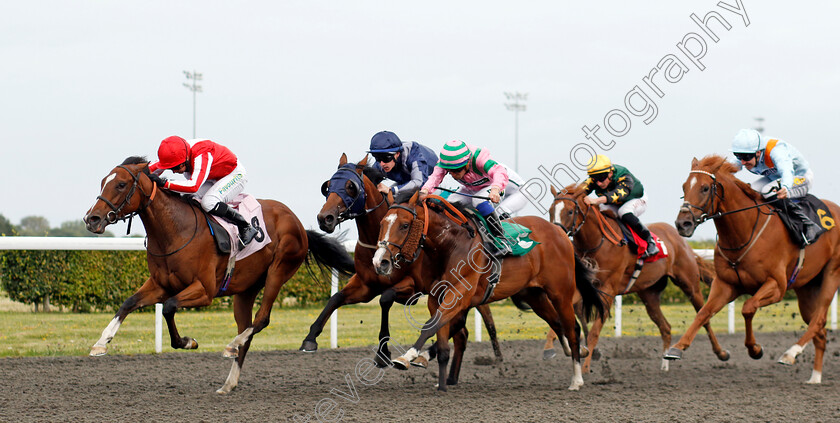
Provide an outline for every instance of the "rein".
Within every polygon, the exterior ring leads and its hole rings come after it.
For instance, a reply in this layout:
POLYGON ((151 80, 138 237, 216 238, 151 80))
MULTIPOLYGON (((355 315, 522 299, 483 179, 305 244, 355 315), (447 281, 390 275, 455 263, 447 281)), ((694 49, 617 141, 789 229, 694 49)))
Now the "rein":
POLYGON ((171 252, 162 254, 155 254, 148 250, 148 244, 147 246, 148 238, 148 234, 144 242, 144 248, 145 246, 148 254, 155 257, 165 257, 170 256, 180 251, 190 244, 196 236, 198 231, 199 224, 198 223, 197 213, 194 206, 190 206, 194 214, 195 224, 195 228, 193 233, 189 240, 183 245, 177 249, 171 252))
POLYGON ((603 245, 605 238, 615 245, 621 246, 621 238, 606 221, 606 219, 597 207, 590 206, 584 214, 575 197, 564 197, 557 195, 554 200, 564 200, 572 202, 575 206, 573 218, 573 224, 577 220, 577 216, 581 215, 581 222, 569 230, 559 222, 554 223, 565 231, 568 236, 573 238, 578 234, 585 224, 589 211, 594 209, 594 213, 600 228, 601 235, 600 242, 595 247, 581 251, 580 254, 584 255, 592 253, 600 249, 603 245), (614 238, 610 237, 605 229, 606 226, 614 238))
POLYGON ((157 184, 153 183, 153 188, 152 193, 147 195, 139 184, 139 177, 140 171, 136 174, 132 173, 128 168, 123 165, 116 166, 123 169, 132 177, 134 181, 130 190, 119 206, 115 206, 112 202, 100 195, 95 198, 102 201, 112 209, 106 215, 106 219, 111 225, 119 221, 123 221, 128 220, 127 236, 130 231, 132 218, 147 208, 153 200, 157 191, 157 184), (148 201, 136 210, 120 217, 122 210, 130 203, 131 199, 138 188, 141 193, 148 198, 148 201))
MULTIPOLYGON (((386 240, 379 241, 377 247, 382 248, 386 248, 390 245, 394 246, 398 249, 397 253, 392 255, 392 259, 395 268, 400 268, 402 264, 411 264, 417 259, 424 246, 424 242, 428 232, 429 224, 429 219, 419 219, 415 209, 399 204, 392 204, 388 209, 400 209, 410 212, 413 217, 406 238, 399 244, 386 240)), ((439 200, 444 208, 444 214, 451 220, 461 226, 467 226, 469 221, 461 212, 445 199, 437 195, 429 194, 422 202, 425 215, 429 216, 428 202, 431 200, 439 200)))

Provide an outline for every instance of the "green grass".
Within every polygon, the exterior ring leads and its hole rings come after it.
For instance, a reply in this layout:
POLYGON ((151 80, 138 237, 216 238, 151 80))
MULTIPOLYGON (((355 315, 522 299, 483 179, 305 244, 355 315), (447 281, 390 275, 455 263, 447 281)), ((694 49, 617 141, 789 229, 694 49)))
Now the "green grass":
MULTIPOLYGON (((71 313, 42 313, 6 311, 0 313, 0 357, 21 356, 62 356, 85 355, 114 316, 110 313, 75 314, 71 313)), ((274 308, 270 326, 254 337, 251 350, 297 349, 322 308, 274 308)), ((222 351, 225 345, 236 335, 237 329, 231 311, 182 311, 175 316, 181 336, 189 336, 197 339, 200 345, 199 351, 222 351)), ((339 309, 339 347, 356 347, 376 344, 380 320, 378 302, 368 304, 347 306, 339 309)), ((148 354, 154 352, 154 313, 134 313, 128 316, 109 346, 109 354, 148 354)), ((507 302, 492 307, 500 340, 543 339, 547 330, 547 325, 532 313, 523 313, 507 302)), ((754 321, 754 327, 758 332, 801 331, 806 327, 799 316, 796 301, 787 301, 760 309, 754 321)), ((623 336, 658 336, 659 332, 641 305, 623 305, 623 336)), ((396 304, 390 312, 392 340, 402 345, 412 344, 420 333, 408 323, 404 307, 396 304)), ((688 305, 666 305, 662 308, 672 327, 672 335, 682 334, 693 319, 696 312, 688 305)), ((713 329, 722 334, 727 332, 727 312, 725 307, 712 321, 713 329)), ((420 304, 410 308, 412 314, 421 322, 429 317, 425 305, 420 304)), ((328 323, 318 340, 320 349, 330 348, 328 323)), ((743 320, 740 314, 741 300, 736 305, 736 332, 743 333, 743 320)), ((601 336, 614 337, 613 319, 609 319, 601 336)), ((169 348, 169 336, 164 326, 164 352, 190 353, 169 348)), ((468 321, 468 329, 474 329, 473 310, 468 321)), ((482 340, 488 341, 488 334, 483 330, 482 340)), ((703 329, 699 336, 705 336, 703 329)))

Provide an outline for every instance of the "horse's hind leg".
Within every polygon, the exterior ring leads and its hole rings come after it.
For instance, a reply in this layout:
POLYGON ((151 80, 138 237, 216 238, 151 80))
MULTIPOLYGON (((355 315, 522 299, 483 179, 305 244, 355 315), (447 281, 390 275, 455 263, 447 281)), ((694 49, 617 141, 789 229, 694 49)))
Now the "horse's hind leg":
POLYGON ((821 384, 822 366, 826 343, 826 331, 825 327, 827 310, 837 289, 837 271, 830 271, 821 279, 815 279, 796 290, 799 307, 803 320, 808 324, 808 328, 801 338, 779 358, 778 363, 790 365, 794 364, 798 354, 802 352, 809 341, 813 340, 815 351, 814 363, 811 377, 806 383, 813 384, 821 384))
POLYGON ((476 307, 476 309, 481 315, 489 336, 496 360, 496 364, 502 363, 503 358, 497 336, 495 324, 489 305, 484 304, 476 307))
MULTIPOLYGON (((663 345, 663 352, 667 351, 671 342, 671 327, 661 310, 661 291, 652 287, 637 292, 640 298, 645 307, 647 314, 659 329, 663 345)), ((663 358, 660 369, 663 371, 669 371, 669 361, 663 358)))
POLYGON ((116 334, 121 324, 129 313, 147 305, 150 305, 162 300, 166 294, 164 290, 155 282, 150 277, 137 291, 123 303, 109 324, 103 331, 100 338, 91 348, 89 356, 101 356, 107 354, 107 345, 113 338, 116 334))
MULTIPOLYGON (((559 338, 553 329, 549 329, 544 346, 543 355, 543 360, 547 360, 552 358, 556 356, 556 352, 554 348, 554 341, 559 338)), ((565 351, 566 344, 561 342, 565 351)), ((570 356, 571 352, 569 348, 567 356, 570 356)))
MULTIPOLYGON (((253 289, 241 294, 235 295, 233 299, 234 315, 237 325, 239 333, 244 333, 252 324, 252 311, 255 300, 259 292, 259 289, 253 289)), ((230 392, 237 386, 244 360, 251 342, 251 338, 248 338, 237 351, 236 359, 232 363, 230 372, 223 386, 216 391, 218 394, 225 394, 230 392)))
POLYGON ((573 368, 574 372, 569 390, 579 390, 583 383, 580 345, 576 323, 575 315, 571 299, 559 298, 551 293, 546 294, 555 298, 546 298, 543 293, 536 295, 530 295, 526 297, 534 312, 545 321, 558 334, 564 334, 568 339, 572 352, 573 368))
POLYGON ((456 385, 458 382, 465 349, 468 342, 469 332, 466 328, 466 319, 467 315, 465 312, 462 318, 455 319, 450 326, 450 333, 452 334, 453 344, 452 364, 450 367, 449 375, 446 384, 449 385, 456 385))

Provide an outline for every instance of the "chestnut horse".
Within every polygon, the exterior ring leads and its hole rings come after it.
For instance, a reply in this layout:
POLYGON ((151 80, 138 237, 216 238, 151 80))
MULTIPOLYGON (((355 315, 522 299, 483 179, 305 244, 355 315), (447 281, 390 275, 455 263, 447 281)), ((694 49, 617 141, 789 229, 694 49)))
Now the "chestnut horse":
POLYGON ((478 229, 472 221, 465 218, 460 210, 440 197, 431 195, 422 200, 416 192, 407 204, 391 206, 381 225, 378 247, 373 260, 378 274, 389 275, 398 266, 416 267, 420 262, 420 256, 428 256, 437 266, 437 281, 429 292, 428 305, 432 318, 425 324, 417 341, 406 353, 394 360, 395 367, 405 369, 417 357, 426 340, 436 333, 439 370, 438 390, 446 391, 444 377, 449 357, 448 339, 451 321, 462 325, 468 309, 489 302, 498 301, 517 294, 544 320, 557 332, 565 334, 571 346, 574 373, 569 390, 578 390, 583 384, 580 360, 579 329, 572 304, 578 299, 582 299, 585 313, 590 314, 594 307, 599 317, 608 312, 599 293, 593 285, 594 271, 582 263, 576 255, 568 237, 548 221, 535 216, 519 217, 515 221, 531 230, 531 239, 539 244, 524 256, 506 257, 501 262, 484 252, 481 236, 477 236, 478 229), (501 274, 493 292, 488 291, 490 278, 496 268, 501 274), (454 276, 454 283, 444 280, 454 276))
POLYGON ((193 338, 180 336, 174 321, 175 312, 180 308, 209 306, 214 297, 233 295, 234 315, 238 328, 238 334, 225 349, 224 356, 235 359, 224 385, 216 392, 227 393, 237 386, 241 369, 253 336, 268 325, 272 306, 281 287, 307 259, 307 252, 311 251, 317 262, 349 274, 353 271, 353 260, 338 242, 312 231, 306 231, 295 215, 282 203, 271 200, 260 200, 266 228, 259 228, 272 239, 268 245, 238 262, 227 287, 222 285, 229 254, 219 254, 207 223, 209 218, 198 205, 184 200, 176 193, 161 189, 149 178, 148 161, 143 157, 130 157, 110 171, 101 184, 101 193, 84 218, 88 231, 101 234, 109 224, 139 216, 147 232, 147 261, 151 277, 125 301, 90 352, 91 356, 105 355, 107 346, 128 314, 142 307, 161 301, 173 348, 194 349, 199 346, 193 338), (262 303, 252 321, 252 311, 255 299, 264 286, 262 303))
MULTIPOLYGON (((359 187, 354 176, 345 180, 343 188, 353 205, 360 200, 364 206, 354 213, 338 194, 329 190, 329 181, 323 186, 322 193, 328 197, 317 217, 321 230, 332 234, 337 224, 354 218, 358 232, 358 240, 355 251, 356 273, 341 290, 330 298, 322 312, 313 324, 300 349, 306 352, 314 352, 317 348, 316 338, 321 333, 326 322, 334 310, 344 305, 370 301, 380 295, 381 321, 378 350, 374 360, 382 368, 390 363, 391 354, 387 344, 390 338, 389 325, 389 311, 395 301, 403 305, 419 292, 427 291, 434 279, 431 265, 398 270, 388 277, 377 275, 371 265, 380 228, 380 222, 387 212, 389 203, 394 203, 379 192, 376 187, 384 178, 384 174, 367 165, 367 156, 355 165, 349 165, 346 155, 342 154, 339 163, 339 169, 331 180, 341 173, 351 170, 356 173, 363 186, 359 187)), ((490 336, 497 362, 502 362, 502 357, 491 312, 488 305, 478 307, 490 336)), ((456 353, 453 361, 459 362, 469 334, 465 327, 462 331, 453 332, 456 353)), ((453 373, 448 381, 449 385, 457 383, 459 365, 453 364, 453 373)))
MULTIPOLYGON (((816 351, 812 373, 808 383, 821 384, 822 363, 826 345, 826 313, 840 282, 840 230, 828 230, 816 242, 804 248, 804 256, 800 255, 801 248, 792 242, 787 231, 773 206, 765 203, 760 194, 734 176, 737 168, 720 156, 712 155, 698 161, 695 157, 683 189, 685 201, 680 209, 675 225, 682 236, 691 236, 698 225, 707 220, 713 220, 719 236, 714 257, 716 272, 707 301, 683 336, 664 356, 668 359, 679 359, 690 345, 700 326, 705 325, 723 306, 744 294, 751 295, 742 308, 745 325, 745 345, 751 358, 760 359, 764 351, 756 341, 752 325, 753 317, 760 307, 779 302, 789 288, 797 293, 800 314, 809 327, 800 339, 778 359, 781 364, 792 365, 809 341, 813 340, 816 351), (801 268, 797 270, 800 257, 804 258, 801 268)), ((834 217, 840 216, 840 209, 835 203, 823 200, 834 217)), ((833 220, 827 217, 819 223, 827 230, 834 226, 833 220)))
MULTIPOLYGON (((671 344, 671 326, 662 312, 659 298, 669 279, 686 294, 696 311, 701 309, 704 303, 699 283, 701 279, 708 284, 714 276, 714 269, 693 251, 672 226, 662 223, 651 224, 650 229, 664 243, 668 256, 653 262, 645 263, 633 285, 629 285, 638 257, 635 251, 624 245, 618 245, 611 241, 619 241, 602 225, 609 225, 616 234, 622 233, 615 218, 604 219, 598 206, 593 206, 585 204, 586 191, 582 185, 569 185, 559 194, 552 185, 551 190, 555 198, 550 208, 551 221, 560 226, 571 237, 576 251, 579 255, 594 260, 598 266, 599 289, 609 295, 607 302, 608 308, 617 295, 637 293, 645 307, 647 314, 659 329, 665 352, 671 344)), ((594 353, 604 321, 596 318, 587 336, 588 348, 594 353)), ((722 349, 709 323, 705 324, 714 353, 721 361, 729 360, 729 353, 722 349)), ((584 371, 588 371, 591 363, 591 354, 584 362, 584 371)), ((663 359, 661 363, 661 370, 668 371, 668 361, 663 359)))

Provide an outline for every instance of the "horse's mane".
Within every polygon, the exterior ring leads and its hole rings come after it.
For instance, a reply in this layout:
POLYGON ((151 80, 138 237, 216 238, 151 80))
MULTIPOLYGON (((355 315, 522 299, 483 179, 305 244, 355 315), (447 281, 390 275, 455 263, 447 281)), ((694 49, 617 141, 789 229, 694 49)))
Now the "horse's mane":
POLYGON ((372 166, 359 166, 362 170, 364 175, 374 183, 374 185, 378 185, 383 180, 386 178, 385 174, 380 170, 372 166))
MULTIPOLYGON (((144 156, 128 156, 120 165, 131 165, 148 163, 150 161, 144 156)), ((142 169, 144 173, 149 174, 148 165, 142 169)))
POLYGON ((755 190, 748 184, 733 176, 738 170, 736 166, 728 161, 723 156, 717 155, 709 155, 700 160, 698 164, 691 169, 704 170, 716 175, 716 177, 732 183, 738 187, 743 193, 753 200, 757 200, 761 199, 761 194, 755 190))
POLYGON ((408 202, 414 194, 418 192, 420 188, 414 188, 407 190, 400 190, 394 198, 394 204, 402 204, 408 202))

